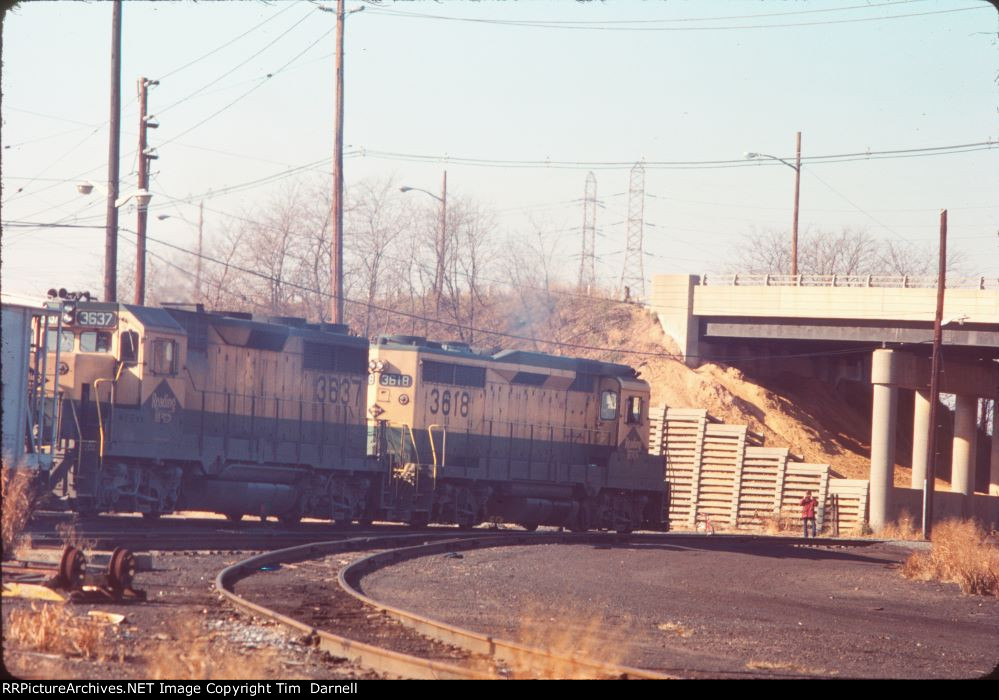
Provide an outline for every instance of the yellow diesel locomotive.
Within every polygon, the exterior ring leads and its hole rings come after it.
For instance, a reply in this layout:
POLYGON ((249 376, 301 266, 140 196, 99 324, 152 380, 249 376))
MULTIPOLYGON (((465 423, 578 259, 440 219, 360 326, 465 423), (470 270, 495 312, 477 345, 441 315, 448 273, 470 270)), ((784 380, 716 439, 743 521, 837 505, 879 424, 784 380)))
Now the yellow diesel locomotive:
POLYGON ((630 366, 516 350, 479 354, 463 343, 437 343, 413 336, 382 336, 371 348, 368 412, 384 429, 377 453, 390 469, 393 497, 387 518, 412 522, 443 521, 468 527, 485 520, 517 523, 531 530, 540 525, 566 526, 574 530, 605 528, 625 532, 639 527, 660 529, 664 522, 665 497, 662 462, 647 453, 649 387, 630 366))
POLYGON ((46 404, 43 425, 56 425, 55 458, 44 477, 57 495, 82 514, 138 511, 149 517, 181 510, 218 512, 235 521, 248 514, 292 523, 307 516, 341 523, 389 520, 423 526, 435 521, 469 527, 485 521, 589 529, 664 529, 667 494, 661 461, 647 455, 649 386, 628 366, 515 350, 484 354, 460 343, 437 343, 410 336, 381 337, 375 343, 348 334, 346 327, 286 317, 263 318, 235 312, 207 312, 199 306, 154 308, 77 299, 52 300, 35 333, 46 340, 38 357, 55 370, 40 380, 58 400, 46 404))

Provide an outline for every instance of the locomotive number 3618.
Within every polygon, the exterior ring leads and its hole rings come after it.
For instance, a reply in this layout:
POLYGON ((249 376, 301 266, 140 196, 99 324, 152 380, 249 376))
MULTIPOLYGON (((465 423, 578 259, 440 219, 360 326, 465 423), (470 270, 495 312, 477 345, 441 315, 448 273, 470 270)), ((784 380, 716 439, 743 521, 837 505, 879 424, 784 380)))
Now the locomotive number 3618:
POLYGON ((440 390, 435 388, 430 391, 429 398, 428 409, 431 414, 453 415, 468 416, 470 400, 471 398, 468 392, 460 391, 440 390))

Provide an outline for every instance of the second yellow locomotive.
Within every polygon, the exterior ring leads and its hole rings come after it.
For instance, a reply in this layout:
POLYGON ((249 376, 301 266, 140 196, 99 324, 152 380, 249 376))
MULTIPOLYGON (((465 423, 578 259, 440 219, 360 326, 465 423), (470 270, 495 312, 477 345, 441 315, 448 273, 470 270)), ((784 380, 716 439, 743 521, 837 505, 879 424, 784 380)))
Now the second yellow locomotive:
POLYGON ((368 414, 381 425, 377 451, 389 464, 394 492, 386 518, 419 523, 430 521, 452 522, 467 527, 484 520, 518 523, 531 530, 539 525, 565 526, 575 530, 603 528, 626 532, 639 527, 660 529, 665 503, 662 465, 647 453, 649 387, 632 368, 623 365, 516 350, 481 355, 463 343, 437 343, 415 336, 384 336, 371 346, 368 414))

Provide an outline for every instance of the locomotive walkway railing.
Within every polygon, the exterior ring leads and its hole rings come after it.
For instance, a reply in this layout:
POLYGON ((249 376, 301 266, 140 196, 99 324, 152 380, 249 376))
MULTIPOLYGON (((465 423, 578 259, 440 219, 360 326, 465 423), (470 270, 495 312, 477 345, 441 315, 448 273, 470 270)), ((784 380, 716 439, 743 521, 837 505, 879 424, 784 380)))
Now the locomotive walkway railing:
MULTIPOLYGON (((809 287, 867 287, 890 288, 936 288, 938 279, 934 276, 841 275, 787 275, 734 273, 732 274, 706 274, 701 276, 699 284, 703 286, 786 286, 809 287)), ((953 289, 999 289, 999 278, 980 277, 948 278, 945 287, 953 289)))

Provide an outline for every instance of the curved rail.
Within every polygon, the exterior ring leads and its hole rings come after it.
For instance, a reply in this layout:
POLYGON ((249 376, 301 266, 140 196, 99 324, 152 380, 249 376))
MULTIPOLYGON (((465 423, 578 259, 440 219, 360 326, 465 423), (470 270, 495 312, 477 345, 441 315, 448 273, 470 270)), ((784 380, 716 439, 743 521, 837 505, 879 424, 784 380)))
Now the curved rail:
POLYGON ((662 674, 575 657, 487 636, 384 605, 365 596, 347 581, 353 577, 391 563, 438 552, 513 545, 623 541, 620 536, 613 535, 473 533, 468 537, 455 537, 451 531, 443 542, 426 543, 435 533, 354 538, 350 540, 308 544, 256 555, 226 568, 215 579, 216 589, 232 604, 249 614, 273 620, 315 640, 319 648, 379 672, 410 678, 429 679, 483 679, 503 677, 503 672, 489 673, 471 668, 425 659, 378 647, 323 631, 243 598, 232 590, 232 586, 265 566, 297 562, 342 553, 394 547, 390 551, 368 556, 341 570, 339 581, 346 591, 365 604, 385 612, 405 625, 431 638, 493 660, 495 668, 506 669, 511 662, 528 674, 533 669, 551 668, 553 664, 586 677, 645 678, 670 678, 662 674), (423 541, 420 545, 412 546, 414 540, 423 541))
POLYGON ((338 576, 341 587, 358 600, 388 615, 402 624, 428 637, 491 658, 496 665, 515 668, 520 672, 533 676, 552 668, 560 669, 559 673, 571 678, 669 679, 674 677, 659 673, 541 649, 460 628, 431 618, 382 603, 364 594, 358 587, 359 581, 365 574, 401 561, 435 554, 503 546, 570 543, 577 544, 592 542, 621 541, 618 535, 557 534, 543 534, 491 535, 484 539, 472 538, 453 539, 407 547, 369 555, 341 569, 338 576))
POLYGON ((226 568, 216 576, 215 587, 230 603, 251 615, 272 620, 314 639, 319 649, 351 660, 365 667, 383 673, 409 678, 424 679, 490 679, 494 675, 455 665, 425 659, 378 647, 327 632, 303 623, 239 596, 231 588, 234 584, 258 571, 260 567, 302 561, 341 553, 408 544, 415 539, 425 540, 434 534, 425 534, 370 537, 303 545, 256 555, 226 568))

